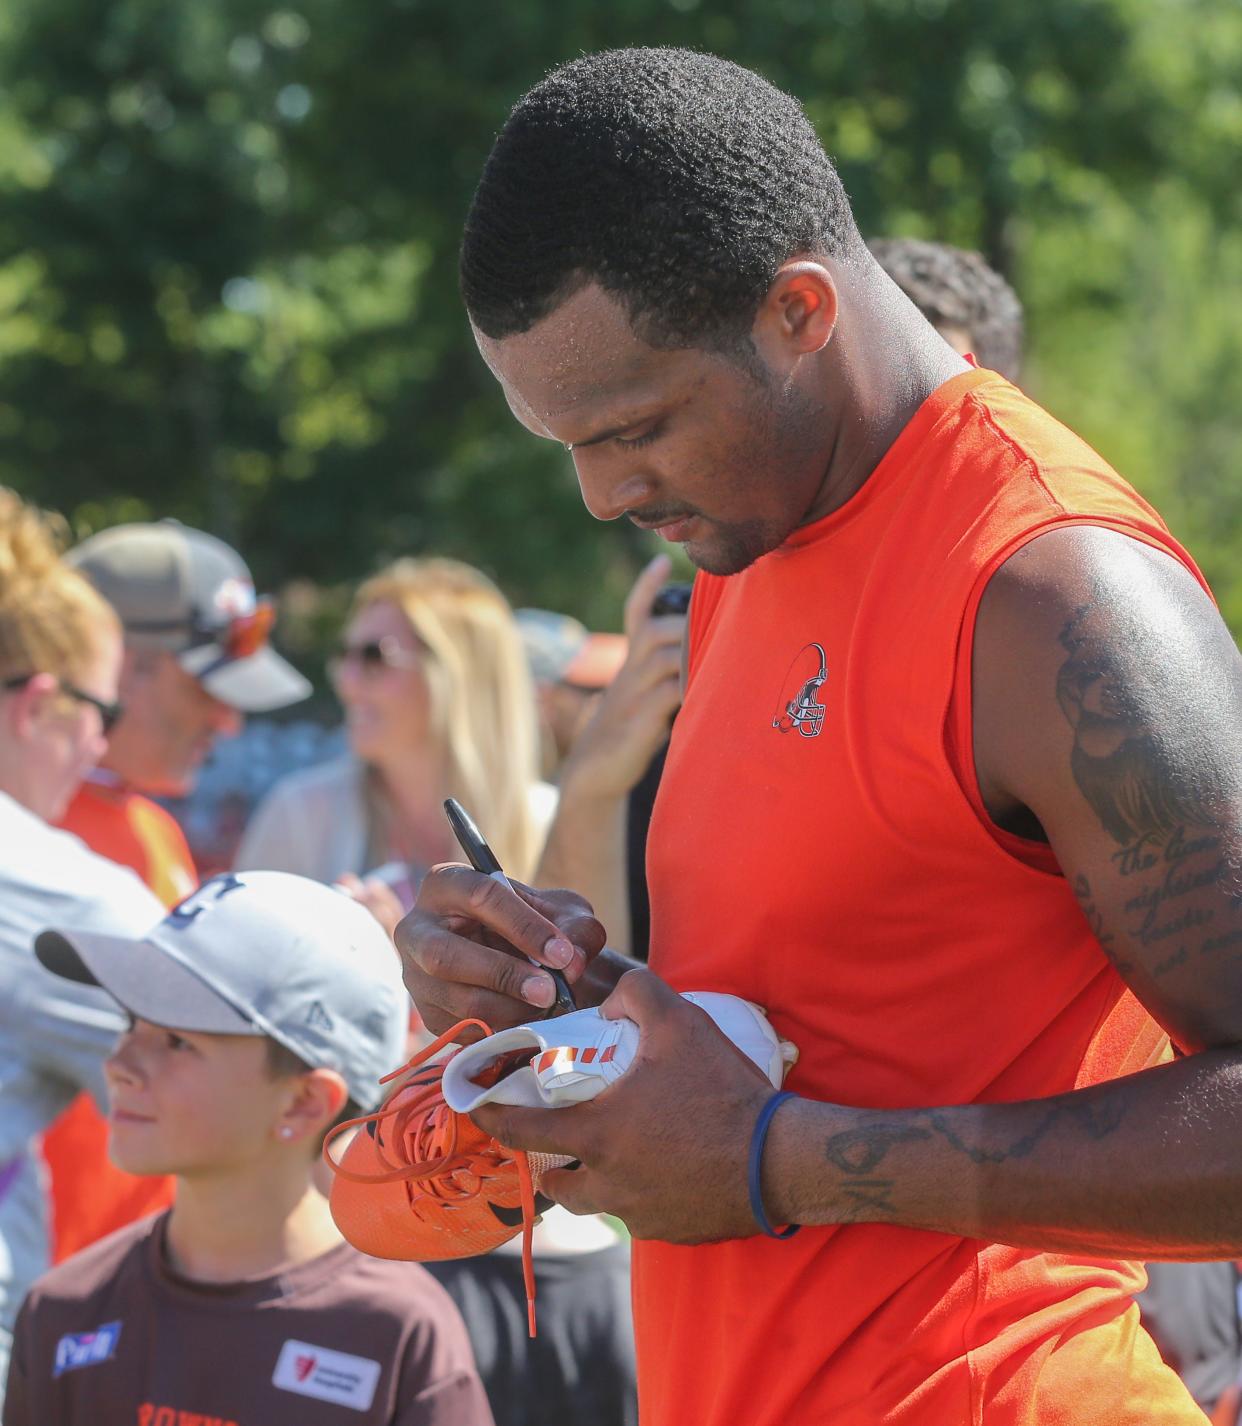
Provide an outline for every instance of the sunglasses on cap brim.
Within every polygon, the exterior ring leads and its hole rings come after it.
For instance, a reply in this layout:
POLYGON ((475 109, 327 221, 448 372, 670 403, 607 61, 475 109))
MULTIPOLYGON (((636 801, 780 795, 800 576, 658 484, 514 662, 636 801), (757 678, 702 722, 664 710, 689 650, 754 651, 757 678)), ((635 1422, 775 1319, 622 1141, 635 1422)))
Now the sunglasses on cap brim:
POLYGON ((186 620, 131 622, 126 626, 129 631, 137 633, 169 633, 187 629, 192 637, 183 651, 211 644, 221 648, 221 657, 208 668, 201 671, 200 677, 225 664, 250 657, 259 652, 268 643, 276 616, 275 604, 269 596, 260 596, 251 610, 234 616, 223 624, 209 624, 196 616, 186 620))

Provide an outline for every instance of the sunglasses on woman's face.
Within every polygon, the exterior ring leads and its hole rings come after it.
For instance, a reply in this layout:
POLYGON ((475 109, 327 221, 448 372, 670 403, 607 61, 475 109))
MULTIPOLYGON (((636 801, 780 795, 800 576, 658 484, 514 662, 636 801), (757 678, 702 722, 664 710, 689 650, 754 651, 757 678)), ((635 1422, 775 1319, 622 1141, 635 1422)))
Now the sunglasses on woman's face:
POLYGON ((86 704, 96 709, 100 717, 101 729, 104 736, 109 736, 123 715, 124 707, 119 701, 105 701, 73 685, 61 683, 61 691, 72 699, 86 704))
POLYGON ((365 641, 353 644, 346 642, 340 644, 329 661, 329 668, 334 674, 347 667, 354 669, 370 676, 385 669, 408 669, 416 666, 419 661, 417 654, 400 646, 394 638, 389 636, 379 640, 365 641))
MULTIPOLYGON (((123 705, 119 702, 102 700, 72 684, 59 680, 59 689, 62 694, 73 700, 87 704, 95 708, 100 717, 102 733, 105 737, 109 735, 123 714, 123 705)), ((0 687, 7 691, 22 687, 36 676, 32 673, 7 679, 0 687)))

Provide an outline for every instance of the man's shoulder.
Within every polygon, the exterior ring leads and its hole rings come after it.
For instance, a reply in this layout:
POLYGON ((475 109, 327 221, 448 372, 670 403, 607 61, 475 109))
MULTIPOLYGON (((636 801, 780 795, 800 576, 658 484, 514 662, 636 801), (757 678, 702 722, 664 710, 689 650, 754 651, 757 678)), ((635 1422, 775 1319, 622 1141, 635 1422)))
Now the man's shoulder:
POLYGON ((1078 503, 1116 505, 1130 513, 1140 510, 1148 516, 1158 518, 1109 462, 1078 434, 1018 388, 1002 378, 993 377, 972 388, 963 398, 963 410, 973 413, 973 418, 947 428, 951 441, 965 441, 972 452, 982 455, 986 444, 1005 456, 1005 464, 1025 469, 1043 483, 1052 499, 1070 508, 1078 503))
POLYGON ((125 1226, 60 1263, 36 1280, 27 1297, 25 1311, 27 1316, 40 1317, 88 1307, 97 1299, 124 1283, 134 1272, 140 1272, 143 1255, 149 1250, 149 1242, 160 1221, 159 1215, 125 1226))

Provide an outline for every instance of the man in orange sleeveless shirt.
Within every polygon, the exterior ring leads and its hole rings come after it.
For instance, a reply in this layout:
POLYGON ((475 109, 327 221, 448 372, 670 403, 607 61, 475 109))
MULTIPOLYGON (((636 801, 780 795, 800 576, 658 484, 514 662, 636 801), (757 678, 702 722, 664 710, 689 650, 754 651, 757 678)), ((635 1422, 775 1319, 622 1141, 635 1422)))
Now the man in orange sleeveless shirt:
MULTIPOLYGON (((88 539, 71 551, 70 559, 115 607, 125 628, 125 654, 120 691, 124 713, 110 735, 107 755, 77 793, 61 824, 101 855, 132 868, 168 907, 195 889, 199 878, 188 845, 175 819, 151 797, 186 795, 216 738, 237 733, 244 713, 280 708, 307 696, 310 684, 267 645, 273 612, 269 600, 256 600, 250 572, 236 551, 214 537, 172 521, 114 527, 88 539)), ((171 1201, 172 1179, 158 1176, 135 1177, 115 1168, 106 1155, 107 1125, 87 1095, 79 1096, 44 1137, 44 1153, 51 1175, 54 1262, 171 1201)))
POLYGON ((1000 377, 962 361, 887 278, 861 241, 840 182, 797 102, 736 65, 681 50, 630 50, 587 56, 555 71, 519 102, 492 150, 466 226, 462 287, 479 347, 521 423, 571 450, 587 508, 679 541, 697 565, 687 688, 654 818, 649 852, 653 973, 626 970, 581 901, 564 892, 522 897, 461 866, 434 870, 399 933, 410 986, 432 1030, 473 1014, 501 1027, 553 1004, 550 979, 497 944, 566 970, 581 1002, 639 1023, 637 1064, 596 1101, 555 1112, 489 1107, 474 1118, 505 1144, 572 1155, 581 1165, 544 1176, 543 1190, 574 1210, 618 1213, 633 1229, 641 1414, 646 1426, 982 1426, 1169 1426, 1203 1418, 1137 1322, 1138 1258, 1226 1258, 1242 1243, 1242 662, 1191 561, 1144 502, 1092 451, 1000 377), (730 991, 760 1004, 801 1053, 780 1098, 674 989, 730 991))

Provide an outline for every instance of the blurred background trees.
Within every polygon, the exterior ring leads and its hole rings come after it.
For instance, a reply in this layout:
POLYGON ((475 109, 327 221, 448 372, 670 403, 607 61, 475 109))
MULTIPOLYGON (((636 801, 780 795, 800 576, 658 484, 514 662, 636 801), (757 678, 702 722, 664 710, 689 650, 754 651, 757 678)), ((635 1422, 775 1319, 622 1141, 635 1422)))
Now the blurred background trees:
POLYGON ((626 43, 681 44, 713 50, 756 68, 801 97, 841 170, 867 235, 912 233, 978 248, 1013 281, 1029 311, 1028 387, 1150 496, 1207 570, 1235 632, 1242 630, 1242 262, 1238 156, 1242 141, 1242 8, 1231 0, 1051 0, 1004 7, 978 0, 525 0, 484 7, 424 0, 9 0, 0 23, 0 480, 68 514, 81 535, 113 521, 173 514, 239 543, 264 587, 294 587, 308 662, 330 593, 394 554, 432 549, 468 558, 496 575, 515 601, 572 610, 599 627, 617 627, 620 598, 648 546, 629 526, 599 526, 581 509, 567 456, 519 430, 473 349, 455 283, 460 222, 493 134, 515 98, 550 66, 585 50, 626 43))

